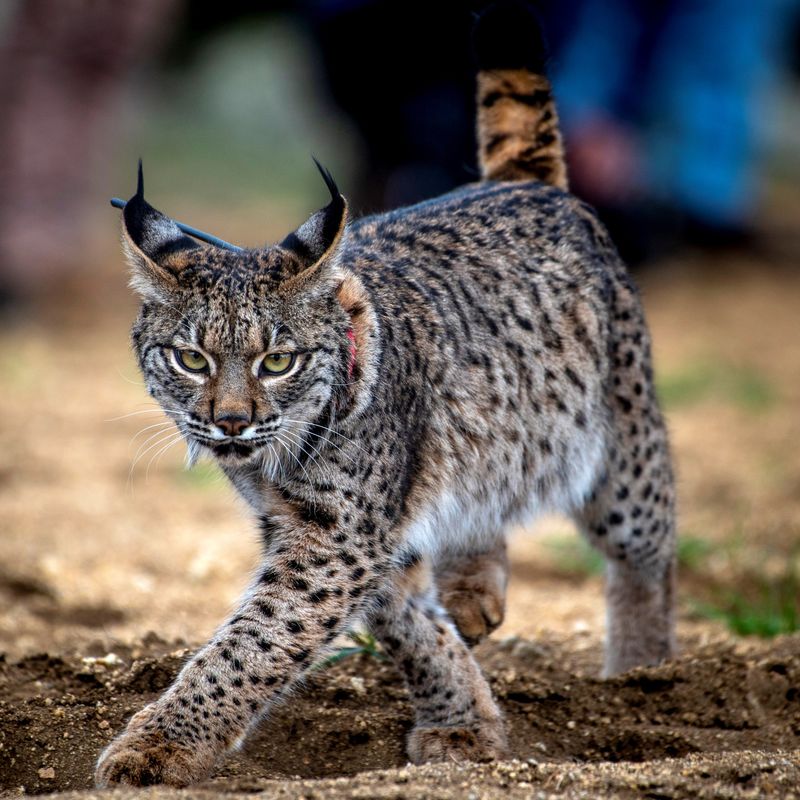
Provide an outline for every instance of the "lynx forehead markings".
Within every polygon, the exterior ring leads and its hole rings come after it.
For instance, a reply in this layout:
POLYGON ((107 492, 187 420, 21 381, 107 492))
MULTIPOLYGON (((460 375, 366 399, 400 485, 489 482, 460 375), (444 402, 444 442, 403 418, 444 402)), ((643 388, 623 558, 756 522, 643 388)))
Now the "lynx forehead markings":
MULTIPOLYGON (((203 778, 357 618, 367 621, 405 678, 417 720, 407 743, 412 761, 500 758, 507 753, 503 719, 468 647, 502 622, 506 579, 505 528, 529 514, 554 507, 569 513, 608 560, 606 674, 668 658, 673 650, 674 493, 666 433, 654 394, 649 338, 637 292, 594 213, 566 192, 566 173, 550 85, 542 74, 537 29, 520 4, 505 5, 486 12, 477 29, 480 164, 484 180, 427 203, 359 221, 348 221, 346 201, 325 171, 331 202, 275 247, 235 252, 200 245, 144 200, 142 185, 123 211, 123 242, 142 303, 132 340, 149 391, 173 417, 193 453, 210 452, 258 516, 263 544, 262 564, 238 608, 188 664, 163 696, 136 714, 98 760, 97 784, 189 783, 203 778), (173 351, 188 346, 209 362, 207 372, 176 369, 173 351), (268 352, 293 365, 282 376, 264 378, 252 364, 268 352), (526 29, 534 46, 521 46, 526 29)), ((192 356, 187 363, 205 371, 202 360, 192 356)))

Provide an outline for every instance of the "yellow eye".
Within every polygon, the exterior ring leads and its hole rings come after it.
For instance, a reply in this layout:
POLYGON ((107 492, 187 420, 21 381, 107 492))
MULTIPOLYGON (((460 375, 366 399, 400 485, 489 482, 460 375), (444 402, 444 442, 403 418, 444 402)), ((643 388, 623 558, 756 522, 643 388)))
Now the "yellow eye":
POLYGON ((208 361, 202 354, 197 351, 191 350, 176 350, 176 355, 179 361, 188 371, 195 372, 202 372, 208 370, 208 361))
POLYGON ((265 356, 261 363, 260 374, 279 375, 285 373, 291 368, 295 360, 295 355, 287 353, 275 353, 265 356))

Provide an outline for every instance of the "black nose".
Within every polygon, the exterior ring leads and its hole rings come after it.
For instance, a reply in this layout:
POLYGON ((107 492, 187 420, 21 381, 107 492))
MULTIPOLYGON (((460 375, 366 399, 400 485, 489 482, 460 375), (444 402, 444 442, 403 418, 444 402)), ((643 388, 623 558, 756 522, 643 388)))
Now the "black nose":
POLYGON ((224 414, 214 420, 215 425, 223 431, 228 436, 239 436, 246 427, 250 424, 250 419, 246 416, 235 414, 224 414))

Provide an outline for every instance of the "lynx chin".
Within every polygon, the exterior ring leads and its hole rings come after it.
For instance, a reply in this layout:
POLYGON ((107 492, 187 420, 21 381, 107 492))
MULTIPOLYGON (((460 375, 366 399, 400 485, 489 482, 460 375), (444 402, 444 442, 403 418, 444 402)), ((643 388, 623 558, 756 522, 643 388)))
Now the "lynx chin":
POLYGON ((214 457, 259 520, 263 549, 258 575, 235 610, 159 699, 138 712, 99 758, 97 785, 187 784, 202 779, 326 652, 335 638, 358 620, 370 627, 405 679, 416 718, 406 744, 411 761, 501 759, 507 752, 504 719, 469 648, 503 620, 507 569, 504 535, 509 526, 546 511, 566 512, 607 560, 606 676, 663 660, 673 653, 674 492, 667 437, 653 388, 649 335, 636 289, 593 211, 569 193, 561 137, 536 22, 523 6, 505 3, 488 10, 475 26, 480 181, 419 205, 360 220, 349 219, 347 204, 330 175, 323 171, 331 201, 277 245, 237 252, 199 244, 144 200, 142 180, 123 212, 123 244, 142 305, 131 338, 148 390, 174 421, 192 453, 214 457))

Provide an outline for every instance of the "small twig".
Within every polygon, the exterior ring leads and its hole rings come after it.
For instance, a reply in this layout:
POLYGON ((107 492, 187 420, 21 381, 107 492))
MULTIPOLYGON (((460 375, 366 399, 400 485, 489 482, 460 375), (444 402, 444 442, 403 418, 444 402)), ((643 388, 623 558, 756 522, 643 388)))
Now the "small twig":
MULTIPOLYGON (((175 220, 173 220, 180 230, 194 238, 198 239, 212 245, 235 252, 240 252, 244 249, 205 232, 175 220)), ((113 198, 109 201, 114 208, 124 209, 127 202, 119 198, 113 198)))

